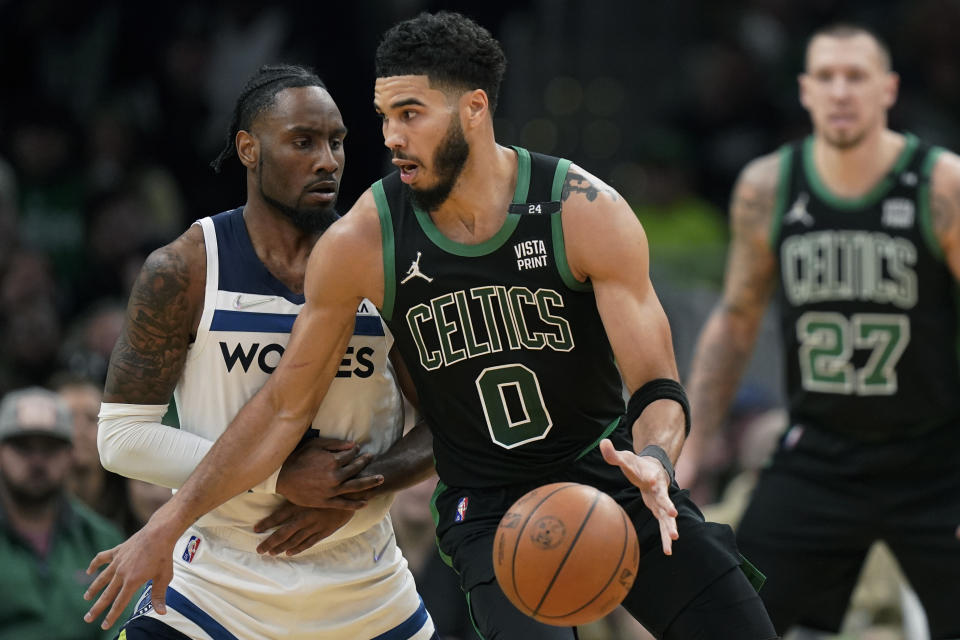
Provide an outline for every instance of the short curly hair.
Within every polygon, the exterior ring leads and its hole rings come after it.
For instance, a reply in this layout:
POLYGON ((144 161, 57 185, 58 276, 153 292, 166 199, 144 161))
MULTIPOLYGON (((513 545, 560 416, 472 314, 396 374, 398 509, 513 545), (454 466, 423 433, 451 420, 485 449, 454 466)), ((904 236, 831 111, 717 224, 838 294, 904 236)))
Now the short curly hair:
POLYGON ((500 45, 487 29, 459 13, 441 11, 433 14, 425 12, 394 26, 385 33, 376 51, 375 63, 377 78, 405 75, 426 75, 431 83, 465 90, 482 89, 488 96, 491 114, 495 111, 501 82, 506 65, 506 58, 500 45))

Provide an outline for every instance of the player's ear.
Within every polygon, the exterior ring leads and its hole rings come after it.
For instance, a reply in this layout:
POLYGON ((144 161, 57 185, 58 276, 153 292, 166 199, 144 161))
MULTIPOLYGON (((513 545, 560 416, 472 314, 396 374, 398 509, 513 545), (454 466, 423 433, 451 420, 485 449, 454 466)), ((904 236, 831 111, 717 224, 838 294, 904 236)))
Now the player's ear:
POLYGON ((884 79, 884 107, 887 109, 891 109, 896 102, 898 96, 899 84, 900 79, 898 74, 890 70, 886 75, 884 79))
POLYGON ((242 164, 249 169, 251 169, 257 166, 259 153, 259 142, 252 134, 245 130, 239 130, 236 135, 235 139, 235 143, 237 155, 242 164))
POLYGON ((481 89, 476 89, 467 92, 462 95, 460 100, 461 112, 468 126, 474 126, 480 123, 489 113, 489 99, 485 91, 481 89))
POLYGON ((797 75, 799 98, 800 104, 809 110, 806 87, 806 86, 809 81, 809 76, 805 73, 801 73, 797 75))

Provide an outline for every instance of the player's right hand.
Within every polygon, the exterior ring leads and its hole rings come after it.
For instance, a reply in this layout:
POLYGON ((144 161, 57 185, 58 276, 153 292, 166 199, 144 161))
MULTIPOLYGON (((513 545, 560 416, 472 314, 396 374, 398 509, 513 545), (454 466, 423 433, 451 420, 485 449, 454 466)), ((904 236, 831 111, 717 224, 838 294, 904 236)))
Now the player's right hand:
POLYGON ((272 513, 255 524, 254 531, 259 534, 275 527, 277 529, 257 546, 258 553, 276 555, 284 553, 289 556, 295 555, 311 547, 336 531, 352 518, 354 511, 348 510, 305 507, 286 501, 272 513))
POLYGON ((293 503, 303 506, 353 510, 357 510, 367 505, 366 500, 356 498, 353 494, 371 489, 383 483, 384 479, 382 475, 354 477, 374 459, 371 454, 361 454, 357 444, 334 439, 318 438, 306 443, 291 453, 281 468, 277 482, 277 492, 293 503))
POLYGON ((84 622, 91 623, 110 606, 109 610, 100 627, 104 629, 110 628, 124 610, 130 600, 145 583, 152 580, 151 598, 154 609, 158 614, 166 614, 165 599, 167 587, 173 577, 172 554, 177 537, 170 538, 152 518, 144 527, 123 543, 111 549, 99 552, 91 561, 86 571, 89 576, 101 565, 108 563, 106 568, 99 574, 83 595, 85 600, 91 600, 99 591, 104 590, 84 618, 84 622))

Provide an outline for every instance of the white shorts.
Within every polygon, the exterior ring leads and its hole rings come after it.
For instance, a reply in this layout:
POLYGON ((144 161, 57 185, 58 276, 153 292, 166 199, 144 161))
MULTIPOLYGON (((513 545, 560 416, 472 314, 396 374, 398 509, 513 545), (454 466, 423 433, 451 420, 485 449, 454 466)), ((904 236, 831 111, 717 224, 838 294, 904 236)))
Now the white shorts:
POLYGON ((149 587, 143 594, 134 614, 152 617, 196 640, 272 640, 281 638, 295 640, 427 640, 434 635, 434 625, 420 599, 405 559, 396 545, 389 516, 365 532, 348 539, 319 544, 294 557, 259 555, 254 548, 264 538, 235 529, 190 528, 178 541, 174 555, 174 576, 167 592, 167 615, 157 615, 149 601, 149 587))

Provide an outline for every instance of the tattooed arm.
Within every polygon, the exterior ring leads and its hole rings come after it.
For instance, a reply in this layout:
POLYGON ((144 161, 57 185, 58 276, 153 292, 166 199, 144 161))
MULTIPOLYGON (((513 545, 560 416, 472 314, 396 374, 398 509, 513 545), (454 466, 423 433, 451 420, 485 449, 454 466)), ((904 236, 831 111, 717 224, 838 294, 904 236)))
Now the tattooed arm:
POLYGON ((144 404, 167 404, 183 368, 189 344, 195 334, 203 304, 206 264, 202 229, 194 225, 174 242, 153 252, 146 261, 130 294, 124 328, 111 356, 104 393, 104 401, 144 404))
POLYGON ((946 151, 937 159, 931 178, 931 208, 934 232, 942 247, 947 265, 956 280, 960 283, 960 156, 946 151))
POLYGON ((692 428, 677 468, 680 486, 692 486, 705 446, 724 423, 731 402, 739 386, 740 379, 749 361, 763 316, 775 286, 776 270, 775 256, 770 246, 769 235, 774 211, 779 169, 779 158, 776 153, 754 160, 742 172, 734 189, 730 211, 731 239, 723 295, 702 329, 695 351, 687 388, 692 412, 692 428))
POLYGON ((189 345, 196 332, 203 306, 206 261, 202 229, 198 226, 193 226, 177 240, 153 252, 146 261, 130 294, 124 328, 110 358, 98 433, 98 446, 104 467, 122 475, 173 488, 179 487, 211 446, 213 442, 188 431, 165 426, 159 423, 183 369, 189 345))

